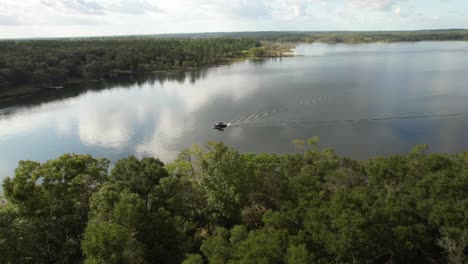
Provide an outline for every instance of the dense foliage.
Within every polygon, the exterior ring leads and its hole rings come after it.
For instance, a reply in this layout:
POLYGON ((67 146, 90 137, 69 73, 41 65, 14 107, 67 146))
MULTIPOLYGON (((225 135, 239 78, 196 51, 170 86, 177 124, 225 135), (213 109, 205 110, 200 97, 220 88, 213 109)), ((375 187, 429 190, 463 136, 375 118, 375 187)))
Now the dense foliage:
POLYGON ((151 39, 147 38, 137 39, 116 39, 108 38, 106 39, 59 40, 0 41, 0 89, 23 83, 31 83, 38 86, 46 86, 61 85, 69 81, 95 80, 114 76, 159 70, 192 68, 225 62, 229 58, 243 57, 248 50, 261 45, 257 40, 241 38, 191 39, 151 39))
POLYGON ((220 37, 241 38, 243 37, 254 38, 258 40, 288 42, 314 42, 337 43, 369 43, 376 42, 429 41, 462 40, 468 40, 468 30, 458 29, 451 29, 447 30, 431 30, 409 31, 328 31, 313 31, 309 32, 305 31, 276 31, 254 32, 232 32, 202 33, 174 34, 156 35, 152 37, 165 38, 173 38, 177 37, 192 38, 211 38, 220 37))
POLYGON ((230 59, 249 56, 262 57, 271 57, 280 56, 288 52, 288 48, 262 45, 259 41, 282 42, 314 42, 337 43, 360 43, 383 42, 436 40, 468 40, 468 30, 434 30, 432 31, 414 31, 348 32, 247 32, 177 34, 131 37, 66 39, 44 40, 16 40, 0 41, 0 91, 19 84, 33 84, 37 86, 58 86, 71 82, 80 82, 138 73, 165 70, 195 68, 212 64, 223 63, 230 59))
POLYGON ((31 161, 20 161, 14 177, 5 179, 3 185, 6 202, 0 206, 0 263, 82 263, 192 263, 436 263, 466 263, 468 254, 468 152, 451 156, 443 154, 425 154, 425 147, 415 148, 409 155, 374 158, 363 162, 341 157, 329 149, 318 150, 316 138, 306 143, 297 140, 298 153, 280 156, 272 154, 242 154, 220 143, 212 143, 203 148, 195 146, 191 149, 182 151, 176 161, 167 165, 154 158, 139 159, 132 157, 118 161, 108 174, 108 160, 92 158, 88 155, 66 155, 42 164, 31 161))
POLYGON ((366 43, 383 42, 387 43, 392 42, 407 42, 430 41, 458 41, 456 40, 468 41, 468 30, 436 30, 432 31, 392 31, 370 32, 309 32, 297 32, 280 34, 268 35, 260 38, 264 40, 290 42, 305 42, 310 43, 314 42, 331 43, 366 43))

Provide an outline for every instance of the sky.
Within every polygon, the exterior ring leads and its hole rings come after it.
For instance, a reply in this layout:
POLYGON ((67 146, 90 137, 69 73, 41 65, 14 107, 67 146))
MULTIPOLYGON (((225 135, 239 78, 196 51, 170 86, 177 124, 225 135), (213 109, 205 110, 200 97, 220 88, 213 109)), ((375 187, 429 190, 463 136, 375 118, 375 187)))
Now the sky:
POLYGON ((368 30, 400 30, 468 28, 468 0, 0 0, 0 38, 64 37, 177 33, 249 31, 277 31, 282 30, 291 31, 368 30))

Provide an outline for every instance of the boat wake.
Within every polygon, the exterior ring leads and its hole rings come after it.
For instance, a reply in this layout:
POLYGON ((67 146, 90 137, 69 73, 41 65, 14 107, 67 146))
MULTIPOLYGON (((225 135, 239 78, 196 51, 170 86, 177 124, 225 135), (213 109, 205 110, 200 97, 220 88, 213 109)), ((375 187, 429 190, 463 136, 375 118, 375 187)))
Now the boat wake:
POLYGON ((245 126, 320 126, 342 124, 349 124, 371 122, 388 121, 395 120, 414 119, 437 118, 465 117, 467 117, 468 113, 450 113, 448 114, 427 114, 407 115, 403 115, 383 117, 368 118, 354 119, 332 120, 316 121, 305 121, 289 122, 285 121, 271 122, 257 122, 238 124, 245 126))
POLYGON ((284 112, 292 111, 299 108, 303 106, 310 105, 323 104, 329 101, 329 97, 315 97, 305 100, 301 101, 297 104, 293 104, 285 106, 275 108, 265 109, 259 112, 252 114, 248 116, 245 116, 239 119, 229 121, 227 125, 232 126, 247 124, 251 123, 254 119, 265 118, 277 113, 284 112))

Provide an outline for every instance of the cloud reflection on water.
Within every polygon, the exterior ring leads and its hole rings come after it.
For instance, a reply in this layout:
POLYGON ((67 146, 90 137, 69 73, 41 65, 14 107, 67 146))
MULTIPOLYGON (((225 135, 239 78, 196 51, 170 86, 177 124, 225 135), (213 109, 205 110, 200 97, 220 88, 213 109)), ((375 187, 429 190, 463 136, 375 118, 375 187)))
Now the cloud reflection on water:
MULTIPOLYGON (((0 177, 11 174, 19 159, 48 160, 66 152, 86 153, 115 160, 133 154, 140 156, 154 155, 165 161, 171 161, 182 148, 190 147, 194 143, 204 143, 210 140, 220 140, 242 151, 283 153, 294 150, 289 141, 298 137, 303 139, 316 135, 320 137, 322 146, 331 147, 344 154, 357 158, 386 154, 405 153, 416 144, 429 143, 434 151, 459 151, 468 149, 468 142, 464 141, 464 134, 468 133, 468 118, 435 118, 377 121, 368 119, 404 115, 461 113, 468 112, 468 93, 463 85, 468 82, 467 61, 458 53, 442 48, 440 53, 409 52, 422 48, 433 49, 439 45, 461 48, 459 43, 434 44, 430 43, 406 44, 345 46, 320 44, 320 56, 298 57, 274 61, 249 61, 228 66, 185 72, 177 72, 141 79, 112 81, 87 85, 81 89, 66 90, 60 93, 41 94, 42 98, 24 100, 0 114, 0 163, 0 177), (215 121, 246 120, 247 125, 234 126, 221 133, 210 128, 215 121), (307 123, 319 122, 333 120, 356 120, 356 122, 341 122, 308 126, 307 123), (298 102, 313 99, 311 104, 297 106, 298 102), (296 125, 274 126, 270 124, 290 122, 296 125), (373 52, 360 53, 367 49, 373 52)), ((308 46, 312 51, 313 55, 317 53, 312 47, 308 46)))

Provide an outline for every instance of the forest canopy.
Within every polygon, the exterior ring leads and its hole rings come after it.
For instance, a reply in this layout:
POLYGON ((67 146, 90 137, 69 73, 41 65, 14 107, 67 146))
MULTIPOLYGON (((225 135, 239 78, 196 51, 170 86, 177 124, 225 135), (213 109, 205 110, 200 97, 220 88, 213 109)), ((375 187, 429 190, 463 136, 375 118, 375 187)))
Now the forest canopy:
POLYGON ((405 31, 264 31, 230 32, 191 33, 162 34, 141 36, 125 36, 128 38, 139 38, 143 37, 150 38, 168 39, 177 38, 251 38, 262 41, 297 42, 352 43, 392 42, 417 41, 435 41, 458 40, 468 40, 468 29, 442 29, 440 30, 427 30, 405 31))
POLYGON ((258 40, 243 38, 189 39, 118 38, 90 39, 77 40, 69 39, 0 41, 0 90, 10 88, 15 85, 24 84, 32 84, 38 86, 56 86, 71 82, 78 82, 108 78, 123 75, 155 71, 193 68, 222 63, 234 58, 245 57, 250 49, 261 46, 258 40))
POLYGON ((340 156, 330 149, 319 149, 315 137, 307 142, 296 140, 297 153, 284 155, 241 153, 221 143, 210 143, 204 147, 196 146, 181 152, 175 162, 164 164, 156 158, 148 157, 140 159, 132 156, 118 161, 109 173, 109 161, 85 155, 67 154, 44 163, 21 161, 13 177, 4 179, 3 186, 5 202, 0 206, 0 263, 197 263, 467 263, 468 257, 468 153, 454 154, 427 154, 426 146, 417 147, 407 155, 398 155, 359 161, 340 156))
POLYGON ((68 83, 83 82, 139 73, 146 73, 156 71, 196 68, 216 64, 224 63, 235 58, 256 57, 271 57, 282 56, 288 52, 289 48, 284 49, 276 47, 270 43, 312 42, 337 43, 360 43, 413 41, 438 41, 455 40, 468 41, 468 30, 430 30, 426 31, 387 31, 365 32, 284 32, 280 31, 266 32, 232 32, 177 34, 134 36, 27 40, 6 40, 0 41, 0 90, 13 89, 15 85, 30 84, 40 87, 45 86, 60 86, 68 83))
POLYGON ((312 43, 316 42, 333 44, 338 43, 348 43, 353 44, 383 42, 381 43, 404 42, 433 41, 468 41, 468 30, 460 29, 451 29, 447 30, 431 30, 409 31, 328 31, 302 32, 298 31, 286 32, 277 31, 269 32, 248 32, 226 33, 218 33, 192 34, 198 37, 204 36, 207 37, 213 34, 212 36, 223 37, 233 36, 242 37, 248 37, 263 41, 288 42, 301 42, 312 43))

